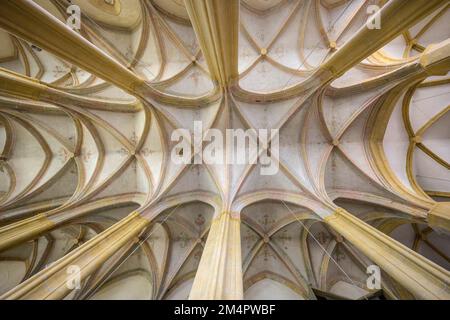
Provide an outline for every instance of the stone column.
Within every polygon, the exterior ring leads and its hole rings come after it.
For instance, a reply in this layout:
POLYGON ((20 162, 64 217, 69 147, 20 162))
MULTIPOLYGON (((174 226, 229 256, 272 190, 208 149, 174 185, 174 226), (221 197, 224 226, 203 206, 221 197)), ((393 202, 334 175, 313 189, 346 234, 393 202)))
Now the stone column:
POLYGON ((239 27, 239 0, 206 0, 202 1, 194 0, 185 0, 185 4, 192 24, 198 39, 199 43, 208 65, 211 75, 221 86, 225 86, 238 78, 238 49, 239 27))
POLYGON ((379 16, 381 22, 380 29, 369 29, 365 24, 344 44, 340 47, 332 47, 337 50, 331 55, 329 59, 313 72, 313 74, 300 84, 290 87, 277 94, 272 94, 272 97, 278 99, 285 99, 296 96, 301 92, 305 92, 310 89, 316 89, 321 86, 334 80, 394 39, 416 23, 444 5, 443 0, 416 0, 412 1, 396 0, 390 0, 380 9, 379 16))
POLYGON ((329 58, 320 68, 329 71, 329 76, 333 79, 338 77, 392 40, 397 36, 444 4, 443 0, 416 0, 412 1, 396 0, 389 0, 381 9, 379 13, 380 23, 380 28, 375 28, 371 29, 364 25, 356 32, 354 36, 350 39, 329 58))
POLYGON ((4 250, 12 247, 34 238, 53 228, 56 224, 52 221, 44 214, 40 214, 31 218, 25 219, 15 223, 10 224, 0 228, 0 252, 4 250))
POLYGON ((71 252, 51 265, 3 295, 0 299, 28 299, 32 300, 53 299, 62 299, 72 291, 71 284, 71 279, 74 275, 71 271, 73 266, 78 268, 80 281, 85 279, 96 270, 118 250, 138 236, 144 228, 148 225, 150 221, 142 217, 136 212, 134 212, 84 244, 71 252))
POLYGON ((333 214, 324 218, 324 222, 335 230, 381 268, 385 272, 409 291, 418 299, 450 299, 450 272, 432 262, 371 226, 362 221, 342 208, 338 208, 333 214))
POLYGON ((1 1, 0 6, 0 27, 9 32, 44 49, 69 62, 80 67, 88 72, 108 81, 129 92, 133 93, 137 87, 141 87, 144 81, 101 50, 85 39, 31 0, 17 0, 13 1, 1 1))
POLYGON ((229 212, 222 212, 220 216, 214 219, 210 228, 207 241, 204 249, 196 275, 190 294, 189 299, 194 300, 199 300, 204 299, 213 300, 226 299, 230 300, 235 299, 243 299, 243 283, 241 250, 240 229, 240 218, 229 212))

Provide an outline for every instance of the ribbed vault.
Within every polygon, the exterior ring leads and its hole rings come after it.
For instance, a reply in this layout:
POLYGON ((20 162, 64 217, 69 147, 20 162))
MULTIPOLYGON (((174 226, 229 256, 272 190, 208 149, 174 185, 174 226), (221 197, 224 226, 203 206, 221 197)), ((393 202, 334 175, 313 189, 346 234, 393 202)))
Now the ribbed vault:
MULTIPOLYGON (((142 0, 18 0, 0 2, 0 244, 0 296, 4 299, 303 299, 371 299, 381 295, 390 299, 450 299, 450 264, 450 108, 449 104, 450 36, 450 6, 446 0, 142 0), (261 164, 175 164, 170 157, 176 143, 170 139, 174 129, 194 130, 194 121, 202 121, 204 133, 209 129, 278 129, 277 174, 270 176, 260 175, 261 164), (366 287, 366 268, 372 264, 382 268, 381 290, 366 287), (81 8, 81 29, 73 31, 65 25, 70 4, 81 8), (81 269, 81 289, 72 290, 66 286, 67 268, 74 265, 81 269), (370 29, 366 25, 371 6, 379 5, 381 29, 370 29)), ((271 153, 271 140, 264 151, 271 153)))

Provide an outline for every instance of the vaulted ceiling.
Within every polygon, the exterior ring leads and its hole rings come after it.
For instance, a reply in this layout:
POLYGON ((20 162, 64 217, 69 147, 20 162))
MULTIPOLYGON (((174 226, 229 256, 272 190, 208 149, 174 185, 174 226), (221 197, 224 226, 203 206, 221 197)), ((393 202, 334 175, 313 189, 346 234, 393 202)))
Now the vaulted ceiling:
POLYGON ((450 6, 448 1, 348 0, 72 0, 19 0, 0 3, 0 240, 0 293, 6 298, 125 299, 184 299, 188 297, 266 299, 371 298, 380 292, 366 287, 366 266, 373 264, 381 265, 383 296, 393 299, 428 298, 428 288, 414 289, 431 280, 440 290, 429 289, 431 297, 448 299, 450 275, 450 205, 450 76, 450 6), (169 138, 177 127, 193 131, 194 121, 202 121, 204 129, 279 129, 279 171, 273 176, 260 175, 260 165, 174 164, 170 156, 175 143, 169 138), (61 269, 71 263, 82 265, 81 290, 48 289, 43 278, 59 283, 61 269), (378 256, 392 254, 413 269, 420 265, 435 279, 412 284, 378 256), (377 243, 366 249, 366 239, 334 224, 330 218, 341 210, 350 213, 349 220, 377 243), (238 221, 237 231, 231 227, 212 236, 209 231, 225 212, 238 221), (65 27, 70 4, 81 8, 81 30, 75 31, 65 27), (367 29, 368 10, 373 5, 381 6, 381 29, 367 29), (222 258, 215 270, 207 269, 215 260, 209 248, 216 248, 222 258), (195 295, 201 287, 212 295, 195 295), (223 288, 231 283, 233 295, 223 288))

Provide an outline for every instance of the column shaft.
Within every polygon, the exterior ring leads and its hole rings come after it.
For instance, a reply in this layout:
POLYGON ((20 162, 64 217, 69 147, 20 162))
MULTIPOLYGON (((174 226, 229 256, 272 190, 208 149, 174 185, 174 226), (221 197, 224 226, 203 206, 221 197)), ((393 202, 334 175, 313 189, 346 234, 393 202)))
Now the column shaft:
POLYGON ((433 208, 428 212, 428 221, 430 226, 436 228, 441 229, 445 229, 450 232, 450 202, 437 202, 433 208))
MULTIPOLYGON (((308 90, 316 88, 332 81, 337 78, 394 39, 403 32, 424 18, 443 5, 445 1, 439 0, 416 0, 412 1, 396 0, 390 0, 379 12, 381 24, 381 29, 369 29, 365 24, 324 63, 320 67, 315 70, 313 74, 300 84, 287 88, 282 91, 271 94, 271 99, 288 99, 308 90)), ((261 100, 265 96, 259 96, 261 100)))
POLYGON ((50 299, 62 299, 73 290, 69 286, 71 274, 69 272, 69 267, 74 266, 78 267, 80 271, 80 281, 84 280, 98 268, 119 249, 134 238, 148 225, 149 221, 135 212, 123 219, 51 265, 3 295, 0 299, 29 299, 33 300, 50 299))
POLYGON ((393 239, 349 213, 342 208, 338 208, 333 214, 325 218, 325 222, 338 232, 389 275, 414 295, 418 299, 450 299, 450 273, 443 268, 430 261, 393 239))
POLYGON ((55 226, 55 223, 49 219, 45 214, 39 214, 39 215, 23 220, 5 226, 0 228, 0 252, 4 250, 20 244, 26 241, 38 236, 43 233, 51 229, 55 226))
POLYGON ((225 86, 238 79, 238 49, 239 27, 239 0, 207 0, 203 1, 193 0, 185 0, 186 7, 201 48, 207 62, 211 75, 221 86, 225 86))
POLYGON ((402 32, 422 19, 444 4, 443 0, 416 0, 412 1, 396 0, 391 0, 383 6, 379 13, 380 21, 380 29, 370 29, 364 24, 355 35, 330 58, 320 69, 330 70, 332 79, 336 78, 389 42, 402 32))
MULTIPOLYGON (((194 98, 181 97, 161 92, 153 87, 140 77, 75 32, 70 29, 64 24, 31 0, 17 0, 13 1, 0 1, 0 28, 27 41, 31 42, 64 60, 83 69, 88 72, 103 79, 135 96, 145 99, 154 99, 163 103, 191 106, 196 106, 209 103, 218 99, 218 91, 205 96, 194 98)), ((41 92, 58 91, 51 87, 27 77, 23 77, 22 84, 27 88, 27 82, 34 81, 36 91, 26 92, 34 100, 39 100, 41 92)), ((5 91, 14 89, 0 81, 0 87, 5 91)), ((14 73, 10 71, 10 78, 15 78, 14 73)), ((15 91, 23 92, 22 87, 15 91)))
POLYGON ((142 85, 144 81, 101 50, 85 39, 31 0, 17 0, 13 1, 1 1, 0 8, 0 27, 13 34, 42 48, 71 63, 80 67, 86 71, 98 76, 103 79, 108 81, 129 92, 133 92, 137 87, 142 85))
POLYGON ((240 232, 240 218, 234 218, 229 212, 223 212, 220 216, 213 221, 209 233, 189 298, 193 300, 208 299, 243 299, 243 287, 240 232))

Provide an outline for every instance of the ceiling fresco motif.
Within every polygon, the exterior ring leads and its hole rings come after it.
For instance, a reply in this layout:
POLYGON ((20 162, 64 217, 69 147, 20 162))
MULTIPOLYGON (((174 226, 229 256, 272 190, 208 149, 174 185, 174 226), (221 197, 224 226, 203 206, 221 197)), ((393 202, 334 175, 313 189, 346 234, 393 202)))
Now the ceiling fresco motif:
MULTIPOLYGON (((450 299, 450 38, 450 3, 442 0, 107 0, 20 0, 0 2, 0 299, 356 299, 450 299), (261 175, 262 164, 196 163, 178 164, 171 157, 177 143, 170 137, 180 128, 193 135, 195 121, 202 122, 204 140, 210 128, 225 135, 226 130, 271 129, 277 132, 262 149, 279 167, 274 175, 261 175), (369 9, 379 6, 380 29, 368 29, 369 9), (72 5, 80 9, 80 30, 68 28, 72 5), (379 287, 368 286, 369 270, 380 268, 379 287), (74 287, 66 284, 71 269, 80 276, 74 287)), ((226 157, 230 151, 228 145, 221 150, 226 157)), ((188 149, 199 147, 191 140, 188 149)), ((237 152, 247 152, 246 144, 237 152)))

